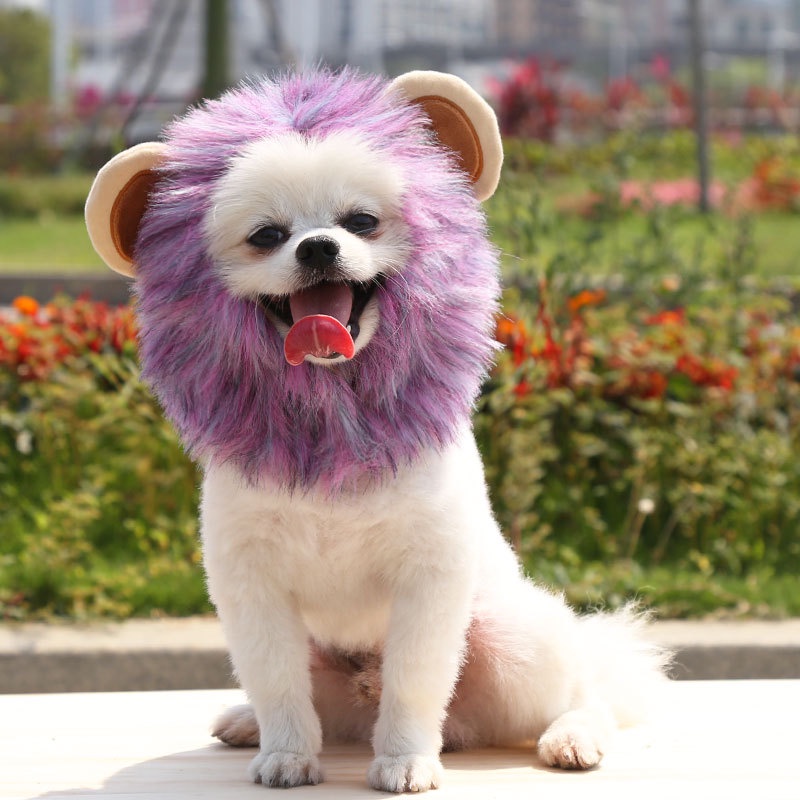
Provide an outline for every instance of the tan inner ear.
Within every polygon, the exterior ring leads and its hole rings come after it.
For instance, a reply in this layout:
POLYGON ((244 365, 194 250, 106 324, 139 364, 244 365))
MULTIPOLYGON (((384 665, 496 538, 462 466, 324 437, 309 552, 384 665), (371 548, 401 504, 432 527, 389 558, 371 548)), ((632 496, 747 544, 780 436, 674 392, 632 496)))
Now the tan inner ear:
POLYGON ((478 135, 470 119, 457 104, 443 97, 435 95, 417 97, 413 101, 420 104, 429 117, 441 143, 455 152, 461 158, 462 166, 472 182, 476 182, 483 172, 484 168, 483 152, 478 135))
POLYGON ((143 170, 132 176, 118 194, 113 204, 110 217, 110 225, 114 246, 120 256, 132 262, 137 235, 140 223, 146 209, 148 197, 159 177, 158 173, 154 170, 143 170))

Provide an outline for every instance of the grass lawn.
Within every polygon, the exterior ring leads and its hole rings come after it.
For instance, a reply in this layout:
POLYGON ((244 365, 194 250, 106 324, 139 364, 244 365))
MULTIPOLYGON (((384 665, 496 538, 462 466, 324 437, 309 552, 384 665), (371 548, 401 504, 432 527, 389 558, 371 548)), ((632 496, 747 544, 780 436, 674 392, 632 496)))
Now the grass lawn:
POLYGON ((776 574, 768 568, 753 571, 745 577, 713 574, 687 565, 669 564, 658 566, 647 566, 628 560, 570 565, 539 560, 533 555, 526 559, 527 571, 534 579, 565 593, 567 600, 576 608, 586 612, 599 607, 616 607, 632 596, 645 608, 651 609, 659 618, 783 618, 800 616, 800 585, 795 574, 776 574))
POLYGON ((676 272, 705 264, 720 268, 744 257, 755 275, 762 277, 800 276, 800 221, 796 215, 785 213, 770 213, 736 220, 717 215, 706 217, 689 211, 680 211, 674 214, 665 214, 660 223, 662 229, 659 236, 653 236, 653 219, 636 213, 602 223, 591 223, 577 218, 563 222, 559 232, 562 247, 571 238, 576 242, 586 242, 586 253, 592 258, 586 265, 587 272, 601 274, 626 274, 630 268, 640 268, 644 256, 654 267, 668 269, 671 261, 676 272), (748 253, 736 252, 745 247, 749 249, 748 253), (603 238, 596 238, 599 229, 603 238))
POLYGON ((100 271, 107 269, 95 252, 89 240, 82 216, 67 216, 43 215, 38 218, 15 219, 0 218, 0 273, 21 272, 51 272, 100 271))
MULTIPOLYGON (((640 267, 644 255, 655 270, 681 272, 697 261, 716 269, 729 260, 737 247, 747 244, 753 273, 763 277, 800 276, 800 222, 797 215, 776 212, 739 220, 712 215, 707 218, 686 210, 664 213, 656 224, 661 228, 657 237, 653 235, 654 217, 633 213, 601 222, 544 211, 534 216, 518 191, 514 196, 515 210, 513 219, 502 205, 504 199, 502 195, 488 207, 493 237, 503 253, 504 268, 509 272, 529 272, 546 266, 556 254, 572 253, 574 264, 565 266, 592 275, 625 274, 631 261, 640 267)), ((90 244, 82 216, 44 216, 31 219, 0 219, 0 273, 23 271, 38 272, 104 271, 105 267, 90 244)))
POLYGON ((553 180, 541 188, 527 176, 510 175, 495 197, 487 203, 491 234, 503 255, 504 273, 509 276, 538 273, 547 268, 589 275, 642 276, 642 270, 655 274, 698 272, 710 275, 728 274, 732 270, 765 278, 800 277, 800 220, 796 213, 773 211, 733 218, 723 213, 701 214, 692 208, 678 206, 650 211, 613 211, 604 218, 590 218, 564 208, 564 198, 579 196, 587 191, 575 184, 574 178, 553 180))
POLYGON ((797 215, 781 214, 772 214, 758 216, 754 221, 754 240, 757 262, 761 271, 766 275, 800 276, 800 219, 797 215))

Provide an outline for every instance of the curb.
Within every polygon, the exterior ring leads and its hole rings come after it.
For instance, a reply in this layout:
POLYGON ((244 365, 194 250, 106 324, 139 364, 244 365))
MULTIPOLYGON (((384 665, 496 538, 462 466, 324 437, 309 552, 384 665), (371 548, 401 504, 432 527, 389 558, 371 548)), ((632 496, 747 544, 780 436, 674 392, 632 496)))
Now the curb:
MULTIPOLYGON (((122 623, 74 624, 6 624, 0 627, 0 693, 26 693, 169 690, 230 688, 235 686, 220 625, 213 617, 158 620, 134 620, 122 623)), ((800 619, 771 622, 719 622, 663 621, 648 625, 647 637, 676 651, 672 677, 679 680, 800 678, 800 619)))
POLYGON ((779 621, 685 621, 671 620, 652 623, 648 628, 648 637, 672 650, 675 654, 670 676, 679 680, 765 679, 800 679, 800 618, 779 621))
POLYGON ((118 623, 68 624, 22 623, 0 625, 0 693, 26 693, 165 690, 235 688, 220 624, 213 617, 157 620, 134 620, 118 623))
POLYGON ((24 295, 30 296, 42 303, 48 302, 58 295, 66 295, 73 297, 88 295, 91 299, 115 305, 125 305, 131 300, 131 281, 106 269, 99 272, 25 273, 5 273, 0 276, 0 305, 8 305, 17 297, 24 295))

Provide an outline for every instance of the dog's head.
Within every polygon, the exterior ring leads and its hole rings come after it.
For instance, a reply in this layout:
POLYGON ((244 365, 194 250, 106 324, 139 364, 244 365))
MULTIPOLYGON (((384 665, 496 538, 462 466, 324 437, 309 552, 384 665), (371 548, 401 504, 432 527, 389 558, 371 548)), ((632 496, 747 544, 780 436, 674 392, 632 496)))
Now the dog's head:
POLYGON ((351 358, 363 348, 377 329, 380 311, 375 292, 388 277, 400 273, 409 255, 408 230, 402 219, 403 174, 356 133, 344 129, 319 139, 292 131, 252 142, 235 158, 213 191, 211 209, 204 220, 210 254, 231 294, 247 299, 257 299, 283 339, 285 359, 294 367, 309 361, 326 366, 351 358))
POLYGON ((492 352, 491 330, 498 289, 495 256, 487 241, 479 200, 489 196, 496 186, 502 156, 495 118, 488 106, 461 80, 435 73, 410 73, 388 84, 378 79, 323 72, 243 86, 187 114, 168 129, 165 142, 141 145, 119 155, 100 172, 87 202, 87 222, 94 245, 111 267, 136 278, 144 371, 191 450, 205 459, 232 459, 253 478, 266 474, 288 485, 322 483, 335 488, 410 460, 424 447, 446 444, 469 412, 492 352))

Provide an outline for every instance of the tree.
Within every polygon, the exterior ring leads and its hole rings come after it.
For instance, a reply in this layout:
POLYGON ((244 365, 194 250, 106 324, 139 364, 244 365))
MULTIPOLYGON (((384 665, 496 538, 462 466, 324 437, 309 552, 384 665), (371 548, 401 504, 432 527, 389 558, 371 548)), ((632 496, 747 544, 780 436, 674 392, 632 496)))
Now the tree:
POLYGON ((0 10, 0 103, 16 103, 47 99, 49 91, 50 42, 51 33, 48 20, 43 16, 26 9, 0 10))
POLYGON ((206 23, 204 73, 201 91, 203 97, 210 98, 216 97, 229 87, 228 43, 228 16, 229 12, 227 0, 205 0, 205 18, 206 23))
POLYGON ((701 0, 689 0, 688 4, 690 31, 690 39, 694 106, 695 118, 694 123, 697 148, 699 195, 698 209, 704 213, 710 210, 709 190, 710 180, 707 109, 707 100, 705 86, 705 43, 703 10, 701 6, 701 0))

